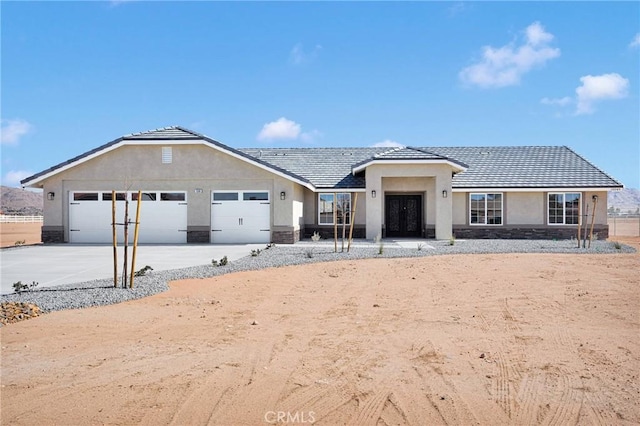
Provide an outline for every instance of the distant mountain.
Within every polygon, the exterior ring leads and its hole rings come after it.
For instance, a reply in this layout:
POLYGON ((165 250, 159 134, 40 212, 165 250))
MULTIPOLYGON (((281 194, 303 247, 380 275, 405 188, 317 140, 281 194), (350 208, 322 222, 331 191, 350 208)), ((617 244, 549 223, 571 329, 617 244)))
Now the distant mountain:
POLYGON ((43 196, 42 192, 35 192, 13 187, 1 186, 0 199, 0 209, 4 214, 11 215, 43 215, 43 196))
POLYGON ((613 207, 616 212, 619 208, 619 213, 625 214, 634 213, 640 208, 640 189, 626 188, 619 191, 610 191, 608 194, 608 205, 610 210, 613 207))

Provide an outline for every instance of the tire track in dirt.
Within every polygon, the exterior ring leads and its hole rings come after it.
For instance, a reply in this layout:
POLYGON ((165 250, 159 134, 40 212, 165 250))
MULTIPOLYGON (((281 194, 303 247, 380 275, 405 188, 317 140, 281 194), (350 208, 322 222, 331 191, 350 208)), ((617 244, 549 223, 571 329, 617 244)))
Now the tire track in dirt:
POLYGON ((347 424, 351 426, 365 426, 378 424, 384 407, 388 400, 391 393, 389 389, 385 388, 378 391, 368 398, 367 399, 357 413, 355 417, 350 420, 347 424))
POLYGON ((558 368, 556 376, 557 379, 556 390, 559 395, 549 404, 550 410, 544 418, 541 424, 547 426, 558 426, 572 424, 577 424, 584 399, 584 392, 580 390, 582 385, 571 373, 562 368, 558 368))
POLYGON ((541 398, 540 395, 539 390, 544 388, 544 376, 537 373, 525 374, 521 382, 519 391, 517 397, 518 403, 518 407, 513 418, 514 424, 521 425, 530 425, 538 423, 538 418, 541 398))

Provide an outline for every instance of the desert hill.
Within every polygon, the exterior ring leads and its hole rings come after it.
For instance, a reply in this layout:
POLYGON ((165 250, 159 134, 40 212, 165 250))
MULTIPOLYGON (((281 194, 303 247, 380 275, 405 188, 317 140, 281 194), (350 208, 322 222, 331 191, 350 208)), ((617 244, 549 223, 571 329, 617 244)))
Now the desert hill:
POLYGON ((35 192, 13 187, 1 186, 0 199, 0 209, 4 214, 11 215, 43 215, 43 196, 42 192, 35 192))

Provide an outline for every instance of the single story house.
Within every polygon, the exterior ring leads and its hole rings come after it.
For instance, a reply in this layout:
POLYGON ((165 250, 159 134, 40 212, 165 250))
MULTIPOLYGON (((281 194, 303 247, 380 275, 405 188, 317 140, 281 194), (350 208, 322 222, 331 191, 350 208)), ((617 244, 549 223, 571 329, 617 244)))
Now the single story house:
MULTIPOLYGON (((592 225, 600 239, 608 237, 607 212, 607 191, 622 188, 621 184, 568 147, 562 146, 294 148, 262 148, 236 149, 185 128, 173 126, 121 137, 23 180, 22 187, 42 188, 44 192, 44 220, 41 239, 46 243, 110 243, 112 239, 112 198, 115 190, 117 223, 123 223, 125 199, 131 201, 130 220, 135 220, 138 191, 142 191, 139 242, 147 243, 293 243, 316 232, 331 239, 335 222, 350 224, 354 220, 354 237, 372 239, 376 236, 447 239, 452 238, 570 238, 576 236, 579 224, 592 225)), ((123 239, 123 227, 119 226, 119 242, 123 239)))

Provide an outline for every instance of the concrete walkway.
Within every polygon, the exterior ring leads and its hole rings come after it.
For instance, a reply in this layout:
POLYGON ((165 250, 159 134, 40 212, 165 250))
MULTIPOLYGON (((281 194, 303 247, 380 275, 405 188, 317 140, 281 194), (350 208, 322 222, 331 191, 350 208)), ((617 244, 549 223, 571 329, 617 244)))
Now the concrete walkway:
MULTIPOLYGON (((39 283, 39 288, 88 281, 96 279, 113 278, 113 248, 109 245, 93 245, 62 244, 58 245, 39 245, 7 248, 0 251, 0 294, 13 293, 13 283, 20 281, 24 284, 29 284, 35 281, 39 283)), ((135 269, 136 271, 149 264, 154 270, 167 270, 208 264, 227 255, 229 262, 250 255, 252 249, 264 249, 266 244, 218 245, 204 244, 200 245, 185 244, 181 245, 142 245, 138 247, 135 269)), ((118 247, 118 271, 122 273, 124 247, 118 247)), ((132 258, 132 247, 128 247, 128 262, 130 271, 132 258)))

